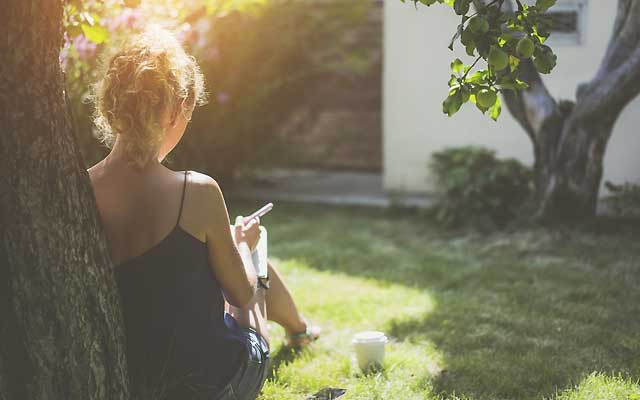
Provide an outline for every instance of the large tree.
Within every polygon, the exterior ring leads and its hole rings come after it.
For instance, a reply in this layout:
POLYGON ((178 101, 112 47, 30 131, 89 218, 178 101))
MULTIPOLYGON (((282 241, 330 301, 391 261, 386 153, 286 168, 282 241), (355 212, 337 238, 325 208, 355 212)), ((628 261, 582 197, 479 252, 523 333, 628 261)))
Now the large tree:
MULTIPOLYGON (((640 92, 640 0, 618 0, 616 17, 611 40, 595 77, 589 82, 579 85, 576 92, 576 101, 553 99, 546 87, 539 73, 549 73, 555 65, 555 54, 545 43, 549 21, 545 19, 545 12, 555 4, 556 0, 537 0, 532 7, 523 1, 512 0, 415 0, 424 4, 447 3, 463 18, 452 44, 459 38, 469 55, 478 55, 476 62, 483 59, 487 60, 488 68, 475 74, 458 59, 452 65, 453 70, 461 73, 459 77, 452 77, 450 94, 443 106, 444 112, 452 115, 470 98, 475 102, 480 91, 501 92, 508 109, 529 136, 534 149, 537 216, 547 220, 577 220, 595 215, 603 171, 603 157, 615 123, 623 110, 640 92), (536 46, 532 55, 520 44, 524 37, 536 46), (499 65, 501 56, 508 56, 507 66, 499 65), (472 2, 476 7, 473 15, 470 6, 472 2)), ((497 100, 494 106, 486 108, 495 119, 499 113, 501 101, 497 100)))
POLYGON ((128 399, 122 319, 114 276, 95 206, 95 201, 88 177, 75 142, 65 99, 65 81, 59 65, 59 55, 62 39, 63 0, 22 0, 4 2, 0 16, 0 52, 2 59, 0 78, 0 219, 2 225, 0 252, 0 399, 128 399))

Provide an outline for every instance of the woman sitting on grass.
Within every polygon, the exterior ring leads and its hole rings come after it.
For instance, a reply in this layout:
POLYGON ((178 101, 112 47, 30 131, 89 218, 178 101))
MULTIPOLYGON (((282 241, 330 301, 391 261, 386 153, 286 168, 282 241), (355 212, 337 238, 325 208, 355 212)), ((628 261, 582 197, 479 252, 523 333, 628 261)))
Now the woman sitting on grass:
POLYGON ((129 40, 106 62, 106 73, 95 89, 95 120, 105 142, 112 146, 110 155, 88 170, 113 261, 125 317, 128 362, 132 393, 138 399, 254 399, 260 391, 266 377, 269 363, 269 339, 266 317, 283 326, 293 347, 303 346, 318 337, 319 329, 309 327, 298 311, 289 291, 276 268, 269 263, 270 288, 257 282, 250 255, 259 238, 259 220, 245 222, 238 216, 232 230, 221 190, 212 177, 192 171, 175 172, 160 164, 181 139, 195 106, 204 103, 203 77, 193 57, 188 56, 171 33, 155 28, 129 40))

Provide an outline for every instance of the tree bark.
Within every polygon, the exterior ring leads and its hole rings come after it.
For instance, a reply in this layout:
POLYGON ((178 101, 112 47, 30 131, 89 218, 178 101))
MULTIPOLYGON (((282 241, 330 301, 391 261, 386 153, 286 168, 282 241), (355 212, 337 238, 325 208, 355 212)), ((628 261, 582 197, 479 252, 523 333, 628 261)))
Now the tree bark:
POLYGON ((24 0, 7 2, 0 14, 2 63, 0 71, 0 219, 2 227, 0 253, 0 399, 128 399, 123 326, 115 279, 95 205, 92 189, 75 141, 66 107, 63 76, 58 61, 62 38, 62 0, 24 0))

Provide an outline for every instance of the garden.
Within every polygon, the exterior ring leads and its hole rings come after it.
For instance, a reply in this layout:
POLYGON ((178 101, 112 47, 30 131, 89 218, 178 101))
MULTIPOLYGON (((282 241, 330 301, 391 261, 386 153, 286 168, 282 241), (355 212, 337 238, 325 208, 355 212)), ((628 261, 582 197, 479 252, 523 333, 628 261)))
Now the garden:
MULTIPOLYGON (((558 59, 546 41, 549 35, 545 12, 556 4, 554 0, 522 1, 416 0, 406 7, 449 5, 462 22, 449 28, 473 61, 453 60, 443 82, 442 112, 450 117, 470 105, 495 121, 507 107, 532 140, 534 158, 531 166, 476 144, 434 151, 425 166, 438 189, 429 194, 429 208, 355 206, 279 201, 261 222, 269 231, 269 255, 284 276, 303 315, 323 330, 320 338, 302 349, 290 349, 284 329, 270 321, 271 363, 259 400, 330 399, 329 390, 344 391, 343 399, 432 400, 535 399, 564 400, 640 400, 640 190, 637 183, 602 182, 604 152, 615 120, 601 115, 617 115, 640 91, 640 75, 609 73, 595 88, 583 87, 575 102, 552 99, 539 75, 551 73, 558 59), (383 331, 389 340, 381 368, 365 370, 358 367, 352 339, 359 331, 383 331), (599 104, 602 95, 608 108, 589 113, 580 108, 599 104), (602 188, 608 188, 609 198, 599 198, 602 188), (545 107, 526 108, 533 100, 545 107), (597 114, 602 120, 581 120, 597 114)), ((127 399, 129 391, 120 305, 105 238, 86 170, 110 152, 96 137, 93 119, 94 84, 102 74, 112 47, 155 23, 171 29, 199 64, 206 79, 207 104, 195 110, 182 142, 163 163, 172 170, 194 170, 213 176, 227 194, 239 177, 253 176, 305 157, 283 143, 282 126, 295 118, 302 102, 313 109, 313 92, 329 84, 356 91, 379 61, 380 36, 364 42, 373 1, 239 0, 70 0, 62 2, 12 4, 3 25, 8 28, 7 73, 0 77, 2 116, 0 184, 7 189, 0 197, 0 219, 3 227, 0 265, 0 398, 127 399)), ((631 21, 640 15, 639 0, 619 0, 620 14, 613 33, 632 36, 640 56, 640 37, 631 21)), ((248 215, 264 203, 227 195, 228 215, 248 215)), ((604 66, 636 60, 613 45, 604 66)))

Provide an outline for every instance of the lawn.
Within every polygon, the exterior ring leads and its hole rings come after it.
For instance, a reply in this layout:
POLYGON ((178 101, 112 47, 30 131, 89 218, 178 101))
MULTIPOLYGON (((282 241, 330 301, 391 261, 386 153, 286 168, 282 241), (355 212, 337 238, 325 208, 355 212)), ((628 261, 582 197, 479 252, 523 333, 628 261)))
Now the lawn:
MULTIPOLYGON (((487 233, 439 228, 429 219, 410 212, 286 204, 277 204, 273 212, 262 220, 269 231, 269 251, 285 275, 305 315, 324 328, 324 337, 299 354, 283 350, 284 331, 273 324, 272 372, 260 399, 302 399, 327 386, 348 389, 343 399, 582 399, 640 399, 640 234, 637 227, 603 223, 576 231, 548 231, 540 229, 487 233), (383 330, 390 338, 383 372, 365 375, 358 371, 350 341, 355 332, 368 329, 383 330)), ((260 204, 231 202, 231 214, 248 213, 260 204)))

